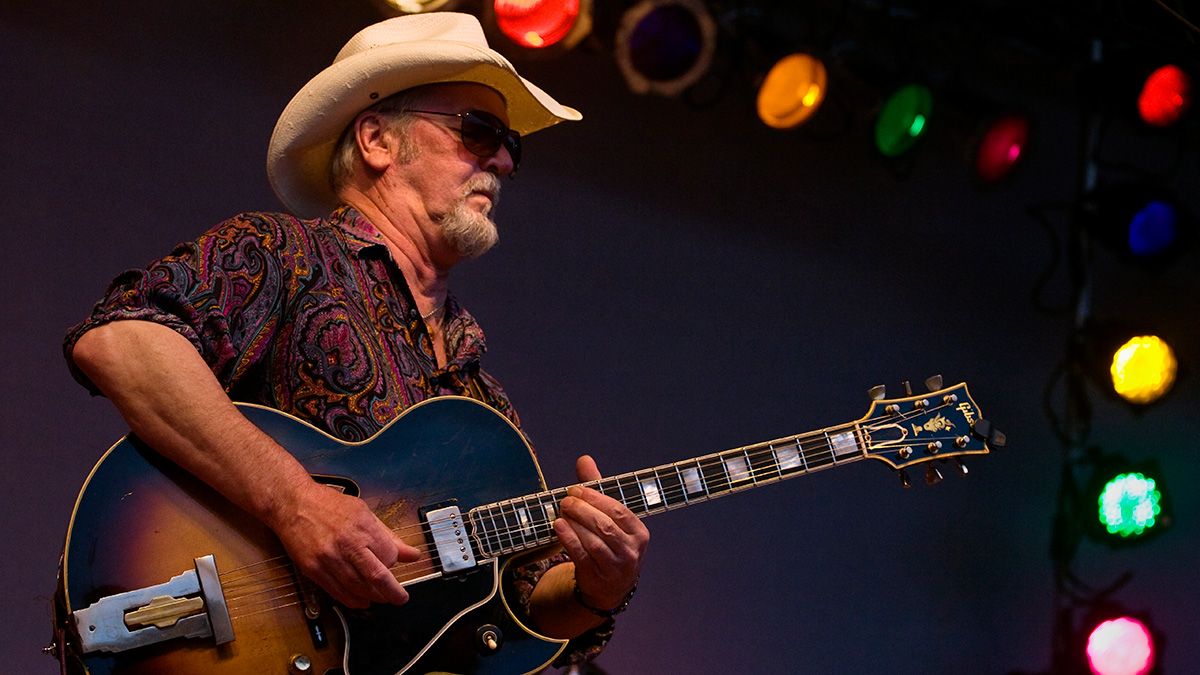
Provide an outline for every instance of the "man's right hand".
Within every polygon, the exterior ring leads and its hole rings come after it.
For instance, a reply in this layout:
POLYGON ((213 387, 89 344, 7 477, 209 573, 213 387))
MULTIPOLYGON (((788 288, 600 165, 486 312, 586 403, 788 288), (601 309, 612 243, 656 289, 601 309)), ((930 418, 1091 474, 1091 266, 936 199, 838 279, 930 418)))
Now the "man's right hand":
POLYGON ((74 361, 114 403, 131 428, 148 445, 210 485, 235 504, 261 520, 277 534, 299 570, 344 605, 360 609, 372 602, 400 604, 409 597, 388 567, 417 559, 418 554, 375 516, 363 501, 317 483, 297 460, 238 411, 190 341, 166 326, 143 321, 129 320, 108 323, 86 332, 71 350, 74 361))
POLYGON ((327 591, 338 602, 350 608, 364 608, 373 603, 404 604, 409 596, 390 567, 398 564, 416 561, 420 554, 417 549, 404 543, 399 536, 376 517, 362 500, 316 482, 297 487, 296 497, 269 522, 300 572, 327 591))

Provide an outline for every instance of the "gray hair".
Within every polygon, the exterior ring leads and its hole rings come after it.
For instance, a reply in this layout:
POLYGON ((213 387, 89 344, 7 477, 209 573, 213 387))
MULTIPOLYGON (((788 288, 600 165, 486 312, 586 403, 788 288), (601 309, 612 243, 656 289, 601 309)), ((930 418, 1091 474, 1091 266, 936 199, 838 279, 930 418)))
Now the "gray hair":
MULTIPOLYGON (((415 116, 403 111, 417 104, 421 97, 421 86, 396 93, 379 101, 363 111, 379 113, 387 118, 386 129, 399 135, 401 144, 401 159, 406 161, 415 155, 415 148, 408 137, 407 130, 415 116)), ((354 131, 355 125, 353 121, 343 132, 336 145, 332 154, 329 172, 330 185, 336 194, 351 181, 356 160, 361 157, 354 131)))

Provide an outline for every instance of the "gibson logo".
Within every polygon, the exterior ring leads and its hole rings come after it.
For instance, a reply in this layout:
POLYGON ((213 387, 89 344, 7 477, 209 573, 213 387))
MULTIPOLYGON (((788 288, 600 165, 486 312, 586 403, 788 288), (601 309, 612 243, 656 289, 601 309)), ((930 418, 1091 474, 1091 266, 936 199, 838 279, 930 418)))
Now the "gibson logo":
POLYGON ((942 415, 940 414, 925 423, 924 425, 919 426, 915 424, 911 425, 915 436, 917 436, 923 431, 934 432, 953 429, 955 425, 942 415))
POLYGON ((970 403, 963 401, 956 407, 963 415, 969 424, 973 425, 975 421, 975 415, 970 404, 970 403))

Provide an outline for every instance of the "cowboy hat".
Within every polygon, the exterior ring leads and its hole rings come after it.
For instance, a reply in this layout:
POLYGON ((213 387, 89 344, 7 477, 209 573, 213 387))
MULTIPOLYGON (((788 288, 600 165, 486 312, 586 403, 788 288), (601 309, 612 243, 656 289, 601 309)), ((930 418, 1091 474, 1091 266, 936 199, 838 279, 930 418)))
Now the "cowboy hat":
POLYGON ((279 118, 269 143, 267 165, 269 181, 283 204, 299 217, 318 217, 335 207, 339 202, 330 185, 329 172, 333 150, 343 132, 358 113, 390 95, 420 85, 449 82, 475 82, 496 90, 505 100, 511 128, 525 135, 564 121, 580 120, 581 113, 560 103, 517 74, 511 63, 488 46, 482 28, 474 15, 440 12, 396 17, 366 27, 351 38, 328 67, 311 79, 292 99, 279 118))

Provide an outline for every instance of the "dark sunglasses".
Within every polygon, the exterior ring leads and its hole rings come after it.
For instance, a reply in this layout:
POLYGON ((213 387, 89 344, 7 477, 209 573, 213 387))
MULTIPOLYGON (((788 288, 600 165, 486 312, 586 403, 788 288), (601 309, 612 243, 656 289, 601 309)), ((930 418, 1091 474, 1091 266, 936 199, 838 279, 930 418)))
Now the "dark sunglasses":
POLYGON ((486 158, 494 156, 502 146, 507 149, 513 163, 513 172, 518 168, 521 158, 521 134, 509 128, 496 116, 484 111, 472 110, 460 113, 407 109, 400 112, 435 115, 460 118, 459 130, 464 147, 477 156, 486 158))

